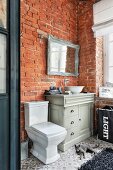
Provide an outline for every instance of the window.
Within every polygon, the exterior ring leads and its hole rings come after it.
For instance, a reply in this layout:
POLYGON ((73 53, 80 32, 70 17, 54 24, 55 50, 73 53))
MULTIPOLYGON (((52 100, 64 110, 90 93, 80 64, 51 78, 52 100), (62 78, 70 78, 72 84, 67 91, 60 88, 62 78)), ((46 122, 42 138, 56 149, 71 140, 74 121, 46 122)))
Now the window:
POLYGON ((104 63, 104 83, 109 82, 109 83, 113 83, 113 33, 111 33, 105 36, 105 47, 104 50, 105 48, 104 63))

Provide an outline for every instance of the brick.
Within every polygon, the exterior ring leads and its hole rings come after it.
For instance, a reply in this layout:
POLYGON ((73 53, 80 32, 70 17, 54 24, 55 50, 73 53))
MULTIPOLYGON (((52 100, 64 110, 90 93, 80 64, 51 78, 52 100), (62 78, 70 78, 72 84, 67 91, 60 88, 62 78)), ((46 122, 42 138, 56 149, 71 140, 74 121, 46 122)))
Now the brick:
MULTIPOLYGON (((85 5, 83 2, 79 2, 76 0, 65 0, 61 1, 55 0, 54 1, 48 0, 29 0, 21 2, 21 101, 22 105, 21 116, 21 141, 26 139, 27 135, 24 126, 25 126, 24 115, 24 110, 23 106, 24 102, 30 101, 41 100, 45 100, 44 93, 45 90, 49 89, 51 82, 55 82, 57 87, 61 85, 64 90, 64 78, 69 78, 69 85, 83 85, 87 86, 88 90, 92 92, 96 92, 96 85, 100 85, 96 82, 101 76, 100 72, 102 72, 101 69, 96 69, 96 62, 101 65, 102 60, 99 59, 98 55, 102 55, 100 51, 99 54, 96 54, 96 43, 99 45, 98 50, 101 51, 101 46, 99 40, 97 42, 93 35, 92 29, 93 19, 93 14, 92 7, 95 0, 87 1, 85 5), (65 40, 80 44, 81 47, 80 52, 80 76, 77 78, 71 76, 69 77, 57 76, 53 76, 47 75, 47 67, 46 69, 47 61, 46 63, 47 57, 47 37, 49 34, 65 40), (40 40, 38 33, 43 33, 45 38, 40 40)), ((101 83, 102 79, 98 82, 101 83)))

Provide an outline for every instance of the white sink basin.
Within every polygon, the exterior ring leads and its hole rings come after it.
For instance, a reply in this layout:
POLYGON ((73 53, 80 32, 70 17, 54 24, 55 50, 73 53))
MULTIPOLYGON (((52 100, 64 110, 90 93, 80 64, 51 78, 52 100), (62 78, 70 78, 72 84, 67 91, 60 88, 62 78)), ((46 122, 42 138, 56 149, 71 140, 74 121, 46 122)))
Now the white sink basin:
POLYGON ((71 91, 73 93, 79 93, 83 90, 84 86, 66 86, 65 89, 65 91, 71 91))

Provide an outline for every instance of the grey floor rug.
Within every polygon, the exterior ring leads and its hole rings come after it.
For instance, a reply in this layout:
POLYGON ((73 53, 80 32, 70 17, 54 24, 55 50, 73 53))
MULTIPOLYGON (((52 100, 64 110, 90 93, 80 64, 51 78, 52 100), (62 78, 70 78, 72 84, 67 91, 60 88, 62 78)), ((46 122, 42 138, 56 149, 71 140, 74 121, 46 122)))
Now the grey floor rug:
POLYGON ((101 151, 101 152, 97 154, 90 160, 83 164, 79 170, 113 170, 113 150, 111 148, 107 148, 101 151))

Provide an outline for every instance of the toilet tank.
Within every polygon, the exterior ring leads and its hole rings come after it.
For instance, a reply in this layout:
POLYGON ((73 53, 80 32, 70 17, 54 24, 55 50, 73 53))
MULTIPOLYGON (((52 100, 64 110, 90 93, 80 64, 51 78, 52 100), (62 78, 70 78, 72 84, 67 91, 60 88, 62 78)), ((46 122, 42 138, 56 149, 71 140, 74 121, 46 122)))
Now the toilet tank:
POLYGON ((48 120, 48 103, 50 102, 46 101, 38 101, 34 102, 34 101, 32 102, 28 102, 24 103, 25 115, 25 128, 29 128, 30 126, 44 122, 47 122, 48 120))

